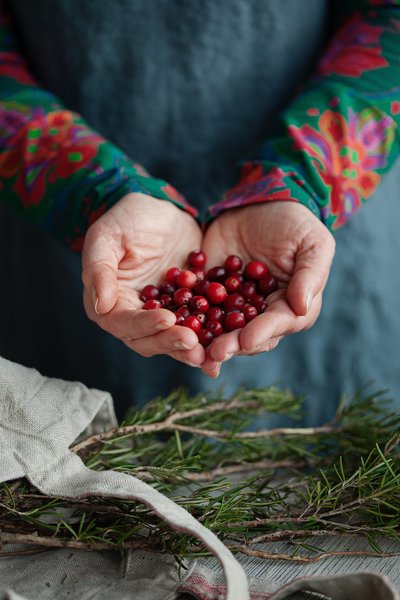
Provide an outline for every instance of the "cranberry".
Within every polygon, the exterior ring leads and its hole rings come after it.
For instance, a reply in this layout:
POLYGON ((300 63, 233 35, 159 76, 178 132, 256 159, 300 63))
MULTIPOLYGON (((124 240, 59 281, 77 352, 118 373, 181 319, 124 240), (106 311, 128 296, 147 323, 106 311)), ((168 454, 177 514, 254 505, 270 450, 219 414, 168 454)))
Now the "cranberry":
POLYGON ((234 255, 231 255, 226 258, 224 265, 227 271, 231 272, 234 271, 240 271, 243 265, 242 261, 239 257, 234 255))
POLYGON ((176 285, 181 288, 187 288, 191 289, 194 288, 197 282, 197 278, 195 274, 191 271, 187 270, 182 270, 176 277, 176 285))
POLYGON ((242 309, 246 303, 246 301, 243 295, 236 293, 229 295, 224 302, 224 307, 228 313, 228 311, 231 311, 234 309, 242 309))
POLYGON ((263 312, 264 312, 265 308, 266 308, 266 304, 264 296, 257 294, 256 294, 252 297, 251 301, 252 305, 256 308, 259 314, 263 312))
POLYGON ((211 320, 207 322, 206 329, 212 332, 213 336, 216 337, 220 336, 224 331, 222 324, 218 321, 214 320, 211 320))
POLYGON ((190 315, 185 318, 181 324, 182 325, 191 329, 195 332, 197 333, 200 329, 201 328, 201 324, 197 317, 193 316, 194 315, 190 315))
POLYGON ((252 296, 257 292, 256 284, 255 283, 250 281, 247 281, 241 284, 240 292, 246 299, 247 300, 251 300, 252 296))
POLYGON ((246 321, 247 322, 251 321, 253 319, 257 316, 258 316, 258 311, 256 307, 252 305, 248 304, 246 304, 243 308, 243 314, 246 321))
POLYGON ((161 303, 157 300, 155 299, 151 299, 146 301, 142 308, 145 310, 150 310, 160 308, 162 307, 161 303))
POLYGON ((191 252, 190 252, 188 256, 188 263, 190 267, 199 267, 201 268, 205 266, 206 261, 206 257, 203 251, 199 250, 195 250, 191 252))
POLYGON ((225 281, 224 285, 229 293, 238 292, 240 287, 241 287, 241 282, 239 278, 235 275, 230 275, 225 281))
POLYGON ((170 283, 175 284, 177 275, 181 272, 181 269, 177 267, 172 267, 166 271, 165 280, 170 283))
POLYGON ((180 306, 187 304, 188 304, 193 295, 190 289, 186 288, 187 287, 183 287, 178 289, 174 292, 173 297, 174 303, 180 306))
POLYGON ((197 280, 197 282, 200 282, 206 279, 204 278, 206 277, 204 269, 203 269, 199 267, 192 267, 191 270, 196 276, 197 280))
POLYGON ((209 303, 208 301, 205 297, 200 295, 197 295, 190 299, 189 305, 190 307, 193 311, 198 310, 204 313, 206 313, 209 307, 209 303))
POLYGON ((224 327, 225 331, 232 331, 236 329, 243 328, 246 322, 245 318, 243 313, 239 311, 233 311, 235 312, 230 312, 225 316, 224 323, 224 327))
POLYGON ((207 289, 210 284, 211 283, 207 280, 205 279, 203 280, 198 282, 193 289, 193 292, 197 295, 205 295, 207 289))
POLYGON ((173 296, 172 295, 176 289, 176 287, 171 283, 167 281, 163 283, 159 288, 161 294, 167 294, 171 296, 173 296))
POLYGON ((207 297, 211 303, 216 304, 221 304, 227 297, 227 292, 225 287, 221 283, 215 282, 211 282, 207 288, 206 293, 207 297))
POLYGON ((244 273, 247 278, 253 280, 257 280, 263 277, 268 273, 268 269, 264 262, 255 260, 253 260, 246 265, 244 273))
POLYGON ((143 302, 146 302, 147 300, 156 299, 159 297, 160 293, 159 289, 156 286, 152 285, 146 285, 143 289, 140 297, 143 302))
POLYGON ((200 343, 203 347, 207 347, 213 340, 213 335, 210 330, 204 329, 200 329, 197 333, 198 338, 200 343))
POLYGON ((234 276, 236 277, 240 280, 241 284, 244 280, 244 278, 241 272, 237 271, 234 271, 230 273, 229 276, 234 276))
POLYGON ((200 322, 200 323, 202 326, 206 324, 207 319, 206 314, 200 311, 200 310, 196 310, 192 312, 192 315, 196 317, 200 322))
POLYGON ((177 309, 175 313, 176 317, 176 324, 181 326, 184 320, 184 319, 190 315, 190 312, 187 306, 182 306, 177 309))
POLYGON ((258 281, 258 288, 261 294, 268 295, 278 289, 278 281, 272 274, 268 273, 267 275, 262 278, 258 281))
POLYGON ((225 311, 221 308, 218 306, 211 306, 208 310, 206 314, 208 320, 222 321, 223 317, 225 316, 225 311))
POLYGON ((208 270, 207 275, 208 280, 211 281, 224 282, 227 276, 227 274, 226 269, 222 266, 217 266, 208 270))
POLYGON ((173 305, 173 301, 171 296, 168 294, 161 294, 159 298, 159 301, 162 307, 165 308, 169 308, 173 305))

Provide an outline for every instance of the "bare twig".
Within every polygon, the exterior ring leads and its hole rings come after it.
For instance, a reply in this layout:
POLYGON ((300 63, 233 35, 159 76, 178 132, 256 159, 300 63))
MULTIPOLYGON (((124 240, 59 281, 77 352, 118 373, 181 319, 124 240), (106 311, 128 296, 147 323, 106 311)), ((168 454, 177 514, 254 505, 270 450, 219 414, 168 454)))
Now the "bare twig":
POLYGON ((258 403, 251 401, 246 402, 235 399, 229 402, 222 402, 191 410, 172 413, 165 419, 159 422, 141 425, 129 425, 115 428, 89 437, 72 446, 70 450, 76 453, 117 436, 124 436, 130 434, 140 435, 164 431, 180 431, 217 439, 251 439, 298 435, 310 436, 322 433, 329 433, 338 432, 339 428, 329 425, 317 427, 299 428, 279 428, 236 433, 203 429, 177 423, 180 421, 206 414, 210 414, 215 412, 257 407, 258 403))
POLYGON ((341 556, 346 557, 353 556, 374 557, 379 558, 400 556, 400 552, 386 552, 356 551, 335 551, 323 552, 315 556, 308 557, 304 556, 270 552, 263 550, 255 550, 242 545, 234 545, 226 544, 232 551, 239 552, 248 556, 272 560, 281 560, 302 563, 315 563, 334 556, 341 556))

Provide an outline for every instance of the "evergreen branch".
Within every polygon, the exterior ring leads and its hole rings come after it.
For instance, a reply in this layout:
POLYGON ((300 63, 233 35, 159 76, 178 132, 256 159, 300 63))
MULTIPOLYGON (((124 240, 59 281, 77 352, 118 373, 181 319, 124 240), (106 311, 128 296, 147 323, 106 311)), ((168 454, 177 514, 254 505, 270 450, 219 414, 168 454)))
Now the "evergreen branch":
MULTIPOLYGON (((131 412, 121 427, 88 438, 74 445, 72 450, 80 453, 86 465, 95 470, 112 469, 124 471, 149 482, 186 509, 235 551, 267 558, 313 562, 334 554, 325 551, 314 557, 276 554, 254 548, 258 544, 288 540, 294 542, 322 536, 364 536, 368 539, 376 555, 383 556, 375 540, 382 535, 400 542, 400 464, 399 441, 400 415, 389 412, 380 394, 357 394, 351 403, 341 403, 334 419, 320 428, 300 428, 288 427, 257 431, 244 431, 254 416, 267 412, 283 414, 298 420, 301 416, 301 399, 288 392, 270 388, 266 390, 246 391, 240 390, 227 402, 218 394, 190 398, 184 390, 177 390, 165 399, 157 399, 142 409, 131 412), (228 480, 229 475, 250 474, 236 483, 228 480), (277 470, 281 474, 278 479, 273 475, 277 470), (282 479, 282 470, 290 472, 282 479)), ((22 479, 0 486, 0 540, 4 543, 22 543, 39 547, 71 547, 89 550, 148 548, 171 553, 180 558, 208 554, 199 542, 186 535, 172 531, 148 508, 131 501, 111 498, 70 499, 45 497, 22 479)))

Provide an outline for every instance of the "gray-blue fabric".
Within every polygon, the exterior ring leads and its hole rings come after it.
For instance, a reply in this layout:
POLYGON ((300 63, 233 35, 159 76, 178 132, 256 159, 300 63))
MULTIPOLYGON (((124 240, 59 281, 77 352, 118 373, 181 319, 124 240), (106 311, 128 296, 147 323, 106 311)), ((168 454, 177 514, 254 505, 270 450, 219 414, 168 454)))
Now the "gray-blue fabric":
MULTIPOLYGON (((101 2, 62 0, 13 0, 14 17, 32 69, 44 86, 58 94, 70 108, 80 111, 92 126, 121 147, 134 160, 146 166, 153 175, 167 179, 202 211, 236 180, 236 165, 268 132, 275 115, 290 100, 301 81, 311 73, 325 37, 328 23, 328 2, 318 0, 105 0, 101 2)), ((140 404, 181 384, 193 391, 224 385, 228 394, 238 385, 252 387, 275 383, 306 395, 306 423, 317 423, 331 416, 342 391, 350 394, 371 380, 375 389, 389 388, 400 405, 400 374, 398 354, 400 327, 397 305, 400 296, 398 224, 400 220, 400 172, 398 164, 366 207, 337 233, 337 255, 327 287, 322 315, 312 330, 285 339, 275 351, 254 357, 233 359, 224 366, 216 383, 202 376, 200 372, 164 357, 145 359, 136 355, 87 320, 82 307, 79 259, 46 235, 22 223, 1 206, 0 230, 2 294, 0 301, 0 355, 40 369, 44 374, 79 380, 112 392, 120 415, 133 403, 140 404)))

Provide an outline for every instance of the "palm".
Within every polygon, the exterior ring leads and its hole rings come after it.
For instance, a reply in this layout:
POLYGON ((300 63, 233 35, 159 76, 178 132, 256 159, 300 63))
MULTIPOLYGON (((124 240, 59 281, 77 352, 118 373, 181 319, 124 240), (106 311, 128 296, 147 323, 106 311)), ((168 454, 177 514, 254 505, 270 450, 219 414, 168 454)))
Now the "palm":
POLYGON ((151 356, 155 354, 168 354, 179 360, 198 365, 204 360, 204 351, 193 331, 187 328, 175 326, 176 317, 172 312, 162 309, 147 311, 141 310, 140 291, 147 284, 151 283, 156 285, 161 282, 165 272, 171 265, 182 266, 190 250, 201 245, 201 231, 192 217, 171 204, 140 194, 129 194, 91 226, 86 236, 83 254, 84 303, 88 316, 104 329, 122 340, 132 349, 144 356, 151 356))
POLYGON ((284 335, 311 326, 317 318, 321 307, 322 291, 328 275, 334 249, 333 237, 308 209, 295 203, 269 202, 226 212, 216 219, 205 235, 203 246, 211 267, 221 263, 228 254, 240 255, 245 262, 253 259, 264 260, 271 273, 277 277, 281 283, 281 289, 269 297, 266 311, 239 331, 235 331, 217 338, 209 347, 208 358, 203 368, 206 370, 215 368, 215 362, 221 361, 234 354, 250 354, 270 350, 276 346, 284 335), (307 314, 306 301, 308 289, 314 289, 312 307, 307 314))
MULTIPOLYGON (((264 260, 271 272, 282 281, 288 281, 293 271, 295 257, 298 245, 297 237, 292 225, 280 218, 280 226, 276 227, 274 214, 277 204, 273 203, 260 206, 252 206, 224 213, 211 225, 207 232, 203 243, 203 247, 211 267, 222 262, 228 254, 237 254, 246 262, 253 259, 264 260)), ((282 211, 285 207, 281 205, 279 207, 282 211)))
POLYGON ((126 218, 130 225, 125 234, 125 253, 121 253, 117 273, 119 296, 118 302, 120 306, 137 308, 141 306, 139 297, 140 291, 145 285, 150 283, 157 285, 163 281, 163 275, 170 266, 183 266, 189 252, 195 247, 200 247, 202 238, 200 229, 192 217, 168 203, 160 202, 150 209, 147 197, 144 209, 139 203, 130 207, 126 218))

